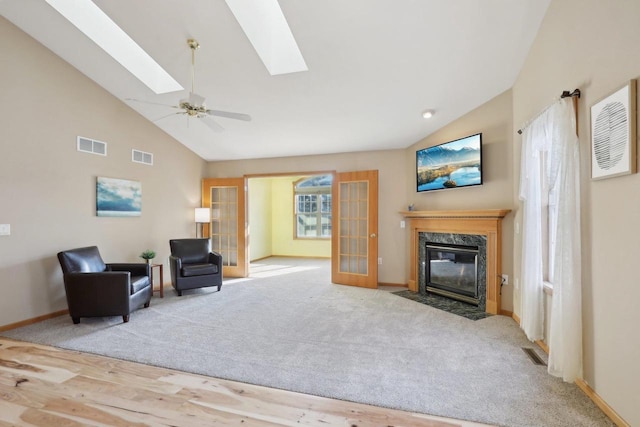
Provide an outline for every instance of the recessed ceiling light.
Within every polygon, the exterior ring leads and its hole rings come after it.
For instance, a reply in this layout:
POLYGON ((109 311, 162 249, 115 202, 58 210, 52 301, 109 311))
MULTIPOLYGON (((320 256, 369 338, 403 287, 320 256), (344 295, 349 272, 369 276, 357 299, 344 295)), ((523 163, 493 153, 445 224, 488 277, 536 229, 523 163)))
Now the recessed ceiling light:
POLYGON ((228 6, 271 75, 285 74, 309 70, 307 66, 277 0, 225 0, 228 6))
POLYGON ((434 114, 435 112, 432 110, 427 110, 422 113, 423 118, 427 119, 431 118, 434 114))
POLYGON ((91 0, 46 0, 46 2, 56 10, 137 78, 157 94, 172 92, 185 89, 174 79, 114 22, 97 6, 91 0))

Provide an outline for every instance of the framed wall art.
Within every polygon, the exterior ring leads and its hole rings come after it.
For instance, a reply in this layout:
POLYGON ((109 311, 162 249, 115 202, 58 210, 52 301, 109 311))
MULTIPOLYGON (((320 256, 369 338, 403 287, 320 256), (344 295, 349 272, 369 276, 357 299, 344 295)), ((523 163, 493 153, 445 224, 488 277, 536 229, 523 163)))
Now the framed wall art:
POLYGON ((592 179, 601 179, 636 173, 636 80, 630 80, 625 86, 594 104, 591 108, 591 163, 592 179))
POLYGON ((96 188, 96 198, 97 216, 104 217, 136 217, 141 216, 142 193, 141 182, 110 178, 98 177, 96 188))

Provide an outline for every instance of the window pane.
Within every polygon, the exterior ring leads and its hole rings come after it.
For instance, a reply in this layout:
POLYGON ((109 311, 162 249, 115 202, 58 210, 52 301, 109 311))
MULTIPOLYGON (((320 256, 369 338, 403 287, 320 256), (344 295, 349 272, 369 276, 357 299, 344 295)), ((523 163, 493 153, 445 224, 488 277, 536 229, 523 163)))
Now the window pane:
POLYGON ((346 255, 341 255, 340 258, 340 272, 349 272, 348 268, 349 264, 349 257, 346 255))
POLYGON ((299 214, 296 219, 297 236, 300 237, 317 237, 318 233, 317 216, 314 214, 299 214))
POLYGON ((321 228, 321 236, 324 237, 330 237, 331 235, 331 215, 322 215, 321 228))
POLYGON ((322 207, 321 211, 324 213, 329 213, 331 212, 332 202, 331 195, 329 194, 323 194, 322 197, 322 207))
POLYGON ((358 263, 359 266, 358 271, 359 274, 367 274, 367 259, 363 257, 360 257, 358 263))
POLYGON ((294 204, 295 208, 294 219, 296 223, 295 228, 296 237, 309 238, 327 238, 331 237, 331 216, 332 208, 331 187, 332 175, 310 177, 299 182, 294 186, 294 204))

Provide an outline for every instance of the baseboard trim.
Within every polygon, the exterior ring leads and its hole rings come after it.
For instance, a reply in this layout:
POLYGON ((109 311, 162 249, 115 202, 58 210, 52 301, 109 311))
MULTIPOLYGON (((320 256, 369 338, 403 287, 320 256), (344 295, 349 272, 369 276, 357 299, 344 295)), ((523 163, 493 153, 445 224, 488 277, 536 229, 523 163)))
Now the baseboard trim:
POLYGON ((618 427, 632 427, 621 417, 582 379, 577 379, 575 382, 578 387, 606 414, 618 427))
POLYGON ((541 340, 536 340, 535 342, 548 356, 549 352, 549 348, 545 342, 541 340))
POLYGON ((407 284, 397 283, 378 282, 378 286, 382 286, 397 287, 405 287, 409 286, 407 284))
MULTIPOLYGON (((273 254, 269 256, 268 256, 258 259, 258 260, 262 260, 273 257, 282 258, 303 259, 309 259, 330 260, 331 258, 329 255, 328 257, 322 256, 308 256, 286 255, 281 255, 273 254)), ((257 260, 253 260, 255 261, 250 261, 252 262, 257 261, 257 260)))
POLYGON ((521 324, 521 321, 518 315, 514 313, 513 312, 511 316, 515 322, 519 325, 521 324))
POLYGON ((503 315, 509 317, 513 317, 513 312, 511 311, 501 309, 499 313, 501 315, 503 315))
POLYGON ((47 314, 28 319, 18 322, 2 326, 0 326, 0 332, 2 332, 33 324, 46 320, 64 315, 69 313, 68 309, 62 310, 47 314))

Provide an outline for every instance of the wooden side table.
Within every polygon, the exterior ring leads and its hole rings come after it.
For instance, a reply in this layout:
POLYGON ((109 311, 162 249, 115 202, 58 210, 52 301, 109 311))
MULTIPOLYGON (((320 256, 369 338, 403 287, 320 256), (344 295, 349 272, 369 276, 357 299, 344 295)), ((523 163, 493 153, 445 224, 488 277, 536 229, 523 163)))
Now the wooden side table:
POLYGON ((164 293, 163 289, 164 285, 163 276, 163 264, 151 264, 151 279, 152 293, 159 291, 154 289, 155 280, 154 279, 154 268, 157 267, 159 268, 160 288, 159 286, 160 297, 162 298, 164 297, 164 293))

